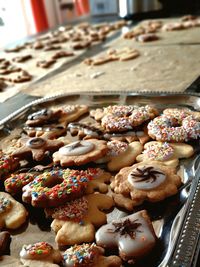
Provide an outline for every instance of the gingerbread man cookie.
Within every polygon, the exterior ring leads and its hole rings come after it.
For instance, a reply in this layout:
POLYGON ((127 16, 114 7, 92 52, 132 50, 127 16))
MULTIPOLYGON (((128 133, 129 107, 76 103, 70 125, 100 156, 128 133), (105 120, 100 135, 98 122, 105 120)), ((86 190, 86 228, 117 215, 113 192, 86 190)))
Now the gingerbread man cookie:
POLYGON ((33 137, 31 138, 27 136, 19 138, 19 142, 21 146, 12 153, 12 156, 17 157, 22 159, 26 159, 28 155, 29 156, 32 156, 33 160, 40 161, 45 157, 45 153, 51 151, 55 151, 64 144, 62 143, 64 142, 57 140, 51 140, 46 137, 47 136, 39 137, 33 137))
MULTIPOLYGON (((111 184, 111 188, 112 188, 116 194, 121 194, 126 197, 130 197, 133 203, 133 207, 142 204, 146 200, 152 202, 157 202, 162 200, 177 193, 178 192, 178 188, 181 184, 181 177, 177 175, 175 169, 166 166, 160 162, 156 161, 146 161, 138 163, 130 167, 123 168, 115 177, 111 184)), ((120 206, 124 205, 120 202, 120 206)))
POLYGON ((152 224, 148 215, 146 211, 142 210, 134 214, 121 218, 103 226, 99 229, 97 231, 95 236, 96 238, 97 245, 101 246, 108 249, 114 248, 118 248, 120 257, 124 260, 133 263, 137 259, 142 257, 151 251, 154 246, 156 242, 156 236, 152 224))
POLYGON ((110 196, 98 193, 93 194, 89 194, 78 200, 75 200, 75 202, 68 203, 66 206, 62 206, 57 208, 51 212, 52 216, 55 218, 51 225, 52 229, 56 232, 56 242, 60 245, 69 245, 80 244, 83 242, 91 242, 94 240, 95 232, 95 227, 99 227, 106 223, 106 214, 100 210, 109 210, 114 204, 113 200, 110 196))
POLYGON ((117 256, 110 256, 106 257, 102 255, 104 255, 104 249, 98 246, 94 243, 90 244, 85 244, 85 243, 81 245, 75 245, 66 250, 63 255, 64 261, 64 267, 73 267, 71 266, 82 267, 88 266, 97 267, 120 267, 122 263, 120 258, 117 256))
POLYGON ((191 157, 194 153, 194 150, 192 146, 188 144, 182 143, 170 143, 164 142, 152 141, 145 144, 143 153, 137 156, 136 159, 138 162, 145 161, 159 161, 168 166, 174 167, 178 166, 179 162, 179 158, 187 158, 191 157))
POLYGON ((94 139, 91 139, 87 140, 77 141, 69 144, 62 147, 56 152, 53 155, 53 160, 55 164, 59 164, 62 166, 67 166, 82 165, 87 163, 92 162, 102 157, 106 154, 107 150, 107 145, 106 141, 94 139))
POLYGON ((26 210, 22 204, 18 202, 7 193, 1 192, 0 193, 0 229, 5 227, 9 229, 16 229, 20 227, 26 220, 28 214, 26 210))
POLYGON ((20 252, 20 259, 22 263, 24 266, 35 267, 41 266, 42 267, 58 267, 62 260, 63 259, 61 253, 57 250, 52 247, 49 243, 45 242, 39 242, 34 244, 24 245, 21 251, 20 252), (58 263, 59 264, 54 264, 54 263, 58 263))

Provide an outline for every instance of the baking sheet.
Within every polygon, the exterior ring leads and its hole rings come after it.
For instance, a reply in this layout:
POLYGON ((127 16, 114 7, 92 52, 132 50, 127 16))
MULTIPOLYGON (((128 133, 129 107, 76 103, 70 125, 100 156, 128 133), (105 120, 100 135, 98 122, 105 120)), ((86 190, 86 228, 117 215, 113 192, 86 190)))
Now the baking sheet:
MULTIPOLYGON (((198 229, 200 214, 200 208, 197 200, 200 194, 199 167, 199 161, 198 152, 200 147, 199 140, 191 143, 197 152, 193 158, 181 161, 180 173, 183 179, 183 186, 178 194, 159 203, 145 204, 139 207, 139 209, 146 208, 153 222, 154 229, 159 239, 155 248, 152 253, 135 266, 142 267, 146 266, 151 267, 177 266, 183 259, 185 255, 185 266, 196 266, 191 264, 191 260, 195 264, 198 242, 198 236, 196 232, 198 229), (187 245, 191 246, 189 252, 187 245), (190 180, 192 180, 192 185, 190 186, 190 180), (191 236, 191 228, 193 232, 191 236)), ((166 93, 141 95, 136 93, 117 93, 108 92, 104 94, 97 94, 93 92, 88 92, 84 94, 69 94, 42 99, 37 100, 6 118, 0 122, 3 128, 1 131, 1 147, 8 139, 12 140, 17 135, 15 130, 21 128, 26 119, 27 115, 43 107, 47 107, 64 104, 87 104, 90 108, 94 108, 111 105, 136 105, 154 104, 161 110, 167 107, 186 107, 200 111, 200 99, 198 94, 174 94, 166 93)), ((45 218, 43 210, 30 207, 30 205, 24 204, 29 211, 29 221, 21 228, 12 232, 11 255, 18 256, 20 250, 23 244, 32 243, 40 241, 46 241, 55 246, 55 235, 50 229, 50 225, 51 221, 45 218)), ((123 210, 115 209, 108 214, 108 221, 122 216, 126 214, 123 210)), ((80 121, 87 121, 88 117, 83 117, 80 121)))

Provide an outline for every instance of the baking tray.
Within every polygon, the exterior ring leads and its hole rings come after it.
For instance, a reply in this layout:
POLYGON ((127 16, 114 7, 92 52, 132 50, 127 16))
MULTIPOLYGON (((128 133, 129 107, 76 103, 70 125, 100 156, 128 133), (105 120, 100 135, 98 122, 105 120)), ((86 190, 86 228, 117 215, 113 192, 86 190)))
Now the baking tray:
MULTIPOLYGON (((151 267, 162 267, 166 266, 183 267, 196 266, 200 247, 200 238, 199 234, 200 230, 200 160, 199 154, 200 144, 200 140, 196 140, 191 143, 196 150, 195 155, 191 158, 180 161, 183 184, 179 190, 178 194, 159 203, 145 204, 139 208, 147 210, 152 220, 157 235, 159 239, 153 253, 145 257, 134 266, 142 267, 146 266, 151 267)), ((7 117, 0 121, 0 125, 1 129, 0 134, 1 139, 12 134, 13 130, 23 126, 28 114, 41 109, 41 108, 64 104, 87 104, 91 109, 111 105, 139 105, 154 104, 161 112, 163 108, 176 107, 186 107, 195 110, 200 110, 200 95, 193 93, 169 93, 165 92, 153 93, 121 92, 103 92, 103 94, 94 92, 76 93, 57 95, 36 100, 15 111, 7 117)), ((46 219, 42 210, 25 205, 29 211, 29 221, 21 228, 12 232, 11 255, 17 256, 23 244, 45 241, 55 245, 55 234, 50 231, 50 225, 51 221, 46 219)), ((118 218, 126 213, 116 208, 108 214, 108 221, 114 218, 118 218)), ((83 117, 80 121, 87 121, 89 117, 83 117)))

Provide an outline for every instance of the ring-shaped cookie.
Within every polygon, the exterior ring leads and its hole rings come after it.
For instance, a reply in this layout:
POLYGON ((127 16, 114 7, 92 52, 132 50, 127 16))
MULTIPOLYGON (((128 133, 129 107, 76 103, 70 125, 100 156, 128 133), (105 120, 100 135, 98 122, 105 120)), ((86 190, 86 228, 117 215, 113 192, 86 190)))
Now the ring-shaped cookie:
POLYGON ((83 195, 85 189, 88 183, 92 178, 96 174, 89 170, 91 169, 85 171, 81 170, 76 170, 67 169, 63 170, 57 170, 47 171, 42 174, 38 175, 32 182, 23 187, 23 193, 22 197, 24 202, 30 203, 34 206, 41 207, 53 207, 61 205, 68 201, 72 200, 83 195))
POLYGON ((181 142, 187 141, 190 139, 196 139, 199 137, 200 133, 200 123, 191 116, 188 116, 182 119, 175 117, 163 115, 158 117, 157 117, 149 123, 147 127, 148 129, 148 134, 154 139, 158 141, 181 142))

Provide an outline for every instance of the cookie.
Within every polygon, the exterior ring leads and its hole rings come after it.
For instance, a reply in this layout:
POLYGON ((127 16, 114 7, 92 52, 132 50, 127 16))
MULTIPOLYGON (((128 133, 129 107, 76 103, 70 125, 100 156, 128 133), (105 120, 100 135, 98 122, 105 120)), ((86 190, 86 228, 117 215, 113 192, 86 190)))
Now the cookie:
POLYGON ((143 124, 143 123, 152 119, 158 114, 158 110, 152 106, 147 105, 145 106, 138 107, 130 106, 111 106, 107 107, 104 111, 104 115, 101 121, 101 124, 107 133, 118 132, 128 131, 133 129, 143 124))
POLYGON ((134 207, 135 206, 142 204, 145 200, 151 202, 157 202, 162 200, 170 196, 174 195, 178 192, 178 188, 181 184, 181 177, 177 175, 175 169, 167 166, 157 161, 145 161, 132 165, 134 166, 124 168, 117 174, 111 184, 111 188, 113 189, 115 193, 120 194, 131 199, 134 207))
POLYGON ((44 124, 47 123, 52 123, 57 121, 61 115, 61 110, 57 109, 58 110, 53 110, 44 108, 29 115, 25 124, 31 127, 35 126, 39 126, 44 124))
MULTIPOLYGON (((70 122, 74 121, 81 117, 83 115, 87 113, 88 113, 88 106, 86 105, 65 105, 57 108, 60 109, 62 113, 61 112, 61 116, 59 120, 60 123, 64 123, 65 125, 69 123, 70 122)), ((52 108, 53 110, 55 109, 53 108, 52 108)))
POLYGON ((24 186, 34 180, 34 179, 37 174, 30 173, 26 172, 28 173, 20 173, 12 174, 8 177, 6 179, 4 182, 5 191, 13 195, 17 194, 21 192, 23 187, 24 186))
POLYGON ((59 147, 63 146, 63 142, 58 140, 51 140, 45 137, 46 136, 40 137, 33 137, 31 138, 27 136, 26 136, 19 138, 20 147, 13 152, 12 155, 12 156, 17 157, 21 159, 25 159, 30 156, 36 161, 40 161, 45 157, 45 153, 50 152, 52 152, 58 150, 59 147))
POLYGON ((92 169, 94 174, 93 175, 93 179, 90 180, 87 187, 85 191, 86 194, 91 194, 97 191, 101 193, 107 193, 108 191, 108 184, 110 183, 111 177, 112 177, 110 173, 106 172, 99 168, 95 168, 97 169, 92 169))
POLYGON ((26 210, 22 204, 18 202, 7 193, 1 192, 0 193, 0 229, 5 228, 3 227, 10 229, 16 229, 20 227, 26 220, 26 218, 28 214, 26 210))
POLYGON ((23 129, 29 137, 44 137, 44 136, 49 139, 54 139, 59 137, 66 133, 66 128, 63 126, 49 125, 45 125, 40 127, 39 126, 35 127, 25 126, 23 129))
POLYGON ((0 233, 0 256, 4 255, 9 254, 9 250, 11 239, 9 232, 5 231, 1 232, 0 233))
POLYGON ((92 180, 96 173, 96 170, 92 169, 85 170, 58 169, 50 171, 46 171, 39 175, 35 177, 33 181, 23 187, 23 191, 22 198, 24 202, 31 203, 32 206, 39 207, 53 207, 58 206, 63 204, 67 201, 69 201, 78 197, 82 196, 87 186, 89 181, 92 180))
POLYGON ((124 142, 120 141, 111 141, 107 143, 108 149, 106 156, 108 160, 107 167, 109 171, 119 171, 121 168, 132 165, 135 161, 136 160, 136 156, 140 154, 142 152, 143 148, 143 147, 140 142, 133 142, 128 144, 124 142))
POLYGON ((200 121, 200 112, 196 111, 193 111, 189 109, 185 108, 168 108, 163 110, 163 114, 167 115, 168 116, 173 116, 175 118, 179 119, 183 119, 187 117, 187 116, 191 116, 198 121, 200 121))
POLYGON ((73 122, 68 124, 67 128, 70 132, 72 136, 79 135, 77 136, 81 139, 90 139, 94 138, 99 139, 103 138, 103 134, 102 129, 100 125, 101 124, 87 123, 77 122, 73 122))
POLYGON ((57 214, 54 220, 51 225, 51 227, 56 233, 56 242, 60 245, 69 245, 80 244, 83 242, 93 242, 95 235, 95 227, 99 227, 107 222, 106 215, 102 210, 109 210, 114 204, 113 200, 110 196, 102 194, 97 193, 95 194, 90 194, 85 196, 79 200, 75 200, 76 202, 75 204, 69 203, 65 206, 58 207, 56 210, 57 214), (67 214, 63 217, 62 213, 66 213, 67 214), (82 211, 84 207, 85 211, 82 211), (82 216, 79 215, 82 214, 82 216))
POLYGON ((102 255, 104 255, 104 249, 98 246, 94 243, 90 244, 85 244, 85 243, 81 245, 75 245, 66 250, 63 254, 64 261, 63 265, 66 267, 76 266, 79 267, 89 266, 98 267, 120 267, 122 263, 120 258, 117 256, 110 256, 106 257, 102 255))
POLYGON ((149 136, 153 139, 158 141, 169 142, 186 142, 191 139, 198 139, 200 136, 200 121, 199 121, 191 115, 190 116, 182 117, 181 113, 175 116, 169 115, 164 114, 155 118, 147 124, 148 132, 149 136))
POLYGON ((146 42, 150 42, 155 41, 161 39, 158 37, 159 36, 153 33, 145 33, 147 34, 142 34, 138 36, 137 36, 136 40, 139 42, 143 42, 142 43, 146 42))
POLYGON ((156 236, 152 224, 148 215, 146 211, 143 210, 128 216, 115 220, 110 223, 103 226, 97 230, 95 237, 97 245, 101 246, 108 249, 118 248, 119 254, 121 258, 125 261, 129 261, 129 263, 134 263, 137 259, 141 258, 152 250, 156 243, 156 236))
POLYGON ((145 144, 143 153, 137 156, 136 159, 138 162, 145 161, 159 161, 168 166, 174 167, 178 166, 180 157, 181 158, 187 158, 191 157, 194 153, 194 150, 192 146, 188 144, 182 143, 172 143, 152 141, 145 144))
POLYGON ((19 160, 15 158, 12 156, 4 154, 0 149, 0 180, 5 180, 8 174, 12 172, 13 171, 14 171, 18 168, 20 164, 19 165, 19 160))
POLYGON ((106 154, 107 150, 107 145, 106 141, 94 139, 91 139, 87 140, 77 141, 69 144, 62 147, 56 152, 53 155, 53 160, 55 164, 59 164, 62 166, 73 166, 77 165, 77 166, 92 162, 102 157, 106 154))
POLYGON ((149 141, 150 139, 149 135, 148 135, 146 126, 145 126, 141 128, 142 129, 128 131, 119 133, 106 133, 104 134, 104 138, 107 140, 111 140, 124 141, 130 143, 134 141, 139 141, 142 145, 149 141))
POLYGON ((53 248, 49 243, 45 242, 39 242, 34 244, 24 245, 21 251, 20 252, 20 259, 22 263, 24 266, 37 267, 39 266, 44 267, 56 267, 60 266, 57 264, 61 263, 63 258, 59 250, 53 248))

